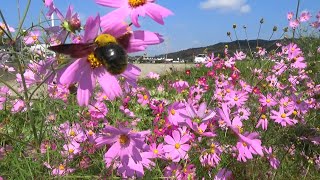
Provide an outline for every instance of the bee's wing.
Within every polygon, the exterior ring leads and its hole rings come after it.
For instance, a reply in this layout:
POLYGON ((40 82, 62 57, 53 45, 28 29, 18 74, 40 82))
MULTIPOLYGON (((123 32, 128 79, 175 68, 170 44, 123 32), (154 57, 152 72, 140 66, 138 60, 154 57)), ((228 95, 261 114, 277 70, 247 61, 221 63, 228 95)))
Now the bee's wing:
POLYGON ((57 53, 68 55, 73 58, 80 58, 85 56, 89 54, 94 51, 95 47, 96 49, 96 44, 92 43, 82 43, 78 44, 63 44, 55 46, 52 46, 48 48, 48 49, 53 51, 57 53))
POLYGON ((132 33, 128 32, 127 33, 117 38, 117 42, 125 49, 127 49, 129 46, 129 41, 132 35, 132 33))

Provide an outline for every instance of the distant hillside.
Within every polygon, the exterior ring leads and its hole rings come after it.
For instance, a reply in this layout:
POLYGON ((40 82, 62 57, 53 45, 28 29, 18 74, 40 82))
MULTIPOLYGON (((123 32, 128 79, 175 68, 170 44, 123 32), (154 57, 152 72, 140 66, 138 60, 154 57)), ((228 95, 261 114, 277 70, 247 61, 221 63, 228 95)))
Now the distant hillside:
MULTIPOLYGON (((223 55, 223 52, 226 44, 229 48, 229 52, 232 53, 239 49, 238 41, 233 41, 231 42, 223 42, 212 45, 211 45, 204 47, 191 48, 189 49, 183 50, 176 52, 169 53, 167 54, 167 58, 171 58, 175 59, 179 57, 180 59, 184 59, 188 61, 192 60, 194 56, 195 55, 200 54, 205 52, 205 51, 210 54, 213 52, 216 54, 220 54, 223 55)), ((250 47, 252 51, 256 51, 257 44, 257 40, 248 40, 250 41, 243 40, 239 40, 240 46, 242 51, 246 52, 246 53, 251 51, 249 51, 249 47, 250 45, 250 47)), ((258 42, 258 46, 261 47, 265 48, 269 51, 276 48, 276 42, 281 41, 283 40, 265 40, 259 39, 258 42)), ((154 57, 163 57, 166 55, 164 54, 160 55, 154 57)))

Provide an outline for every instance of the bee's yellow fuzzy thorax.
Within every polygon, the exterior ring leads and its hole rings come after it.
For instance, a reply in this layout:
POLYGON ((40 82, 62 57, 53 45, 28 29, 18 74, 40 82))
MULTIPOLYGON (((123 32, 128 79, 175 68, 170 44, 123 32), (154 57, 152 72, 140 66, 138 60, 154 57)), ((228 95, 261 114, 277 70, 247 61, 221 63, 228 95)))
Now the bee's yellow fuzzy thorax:
POLYGON ((117 41, 115 37, 109 34, 101 34, 97 36, 95 40, 95 42, 99 47, 107 45, 109 43, 117 43, 117 41))

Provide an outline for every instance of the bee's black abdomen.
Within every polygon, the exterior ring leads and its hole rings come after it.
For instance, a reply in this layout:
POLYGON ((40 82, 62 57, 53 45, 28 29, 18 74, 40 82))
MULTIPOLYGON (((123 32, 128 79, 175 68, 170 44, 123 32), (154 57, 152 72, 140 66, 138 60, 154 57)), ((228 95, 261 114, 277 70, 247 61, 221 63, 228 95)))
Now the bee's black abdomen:
POLYGON ((127 65, 127 55, 125 50, 119 45, 115 43, 110 43, 105 46, 103 46, 96 48, 94 53, 95 53, 96 58, 97 58, 103 63, 106 68, 108 72, 115 75, 120 74, 126 69, 127 65))

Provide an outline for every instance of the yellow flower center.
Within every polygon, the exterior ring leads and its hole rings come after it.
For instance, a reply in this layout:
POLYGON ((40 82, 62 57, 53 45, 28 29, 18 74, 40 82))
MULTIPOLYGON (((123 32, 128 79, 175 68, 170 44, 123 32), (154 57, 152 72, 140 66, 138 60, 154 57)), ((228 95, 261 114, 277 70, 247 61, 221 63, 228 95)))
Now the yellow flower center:
POLYGON ((76 132, 73 130, 71 130, 69 134, 71 136, 76 136, 76 132))
POLYGON ((64 169, 65 171, 65 166, 61 164, 59 166, 59 170, 63 171, 64 169))
POLYGON ((87 59, 91 66, 91 68, 95 68, 99 67, 103 65, 95 56, 93 52, 91 53, 87 56, 87 59))
POLYGON ((243 133, 243 128, 242 127, 237 125, 237 127, 239 131, 239 133, 243 133))
POLYGON ((295 109, 293 112, 293 115, 297 115, 298 113, 295 109))
POLYGON ((145 94, 143 97, 144 100, 147 100, 148 98, 147 94, 146 96, 145 94))
POLYGON ((262 119, 266 119, 266 115, 264 114, 262 114, 261 117, 262 119))
POLYGON ((175 146, 176 149, 179 149, 181 145, 178 143, 176 143, 175 146))
POLYGON ((145 4, 146 4, 146 0, 128 0, 129 5, 133 8, 135 8, 139 6, 141 6, 145 4))
POLYGON ((284 102, 283 105, 286 106, 288 105, 288 102, 284 102))
POLYGON ((120 136, 119 140, 122 145, 123 143, 123 145, 127 143, 129 140, 128 136, 127 136, 123 134, 121 135, 120 136))
POLYGON ((234 97, 234 101, 238 101, 240 99, 237 97, 238 96, 234 97))
POLYGON ((248 145, 244 142, 242 143, 245 148, 246 146, 248 145))
POLYGON ((35 41, 39 40, 38 39, 38 37, 34 35, 35 36, 31 36, 31 38, 35 41))
POLYGON ((170 113, 173 115, 175 115, 175 110, 173 109, 171 109, 170 113))
POLYGON ((105 94, 103 97, 104 100, 107 100, 108 98, 105 94))
POLYGON ((94 134, 92 130, 89 130, 88 135, 91 136, 94 134))
POLYGON ((74 150, 75 149, 69 149, 69 153, 72 154, 73 154, 74 150))
POLYGON ((286 114, 284 112, 282 115, 281 113, 281 118, 286 118, 286 114))
POLYGON ((154 154, 158 154, 160 152, 156 149, 153 150, 154 154))
POLYGON ((269 103, 272 101, 270 99, 266 99, 266 102, 269 103))
POLYGON ((229 93, 232 91, 229 89, 227 89, 226 92, 229 93))
POLYGON ((201 134, 203 133, 203 130, 200 128, 198 128, 198 133, 201 134))

